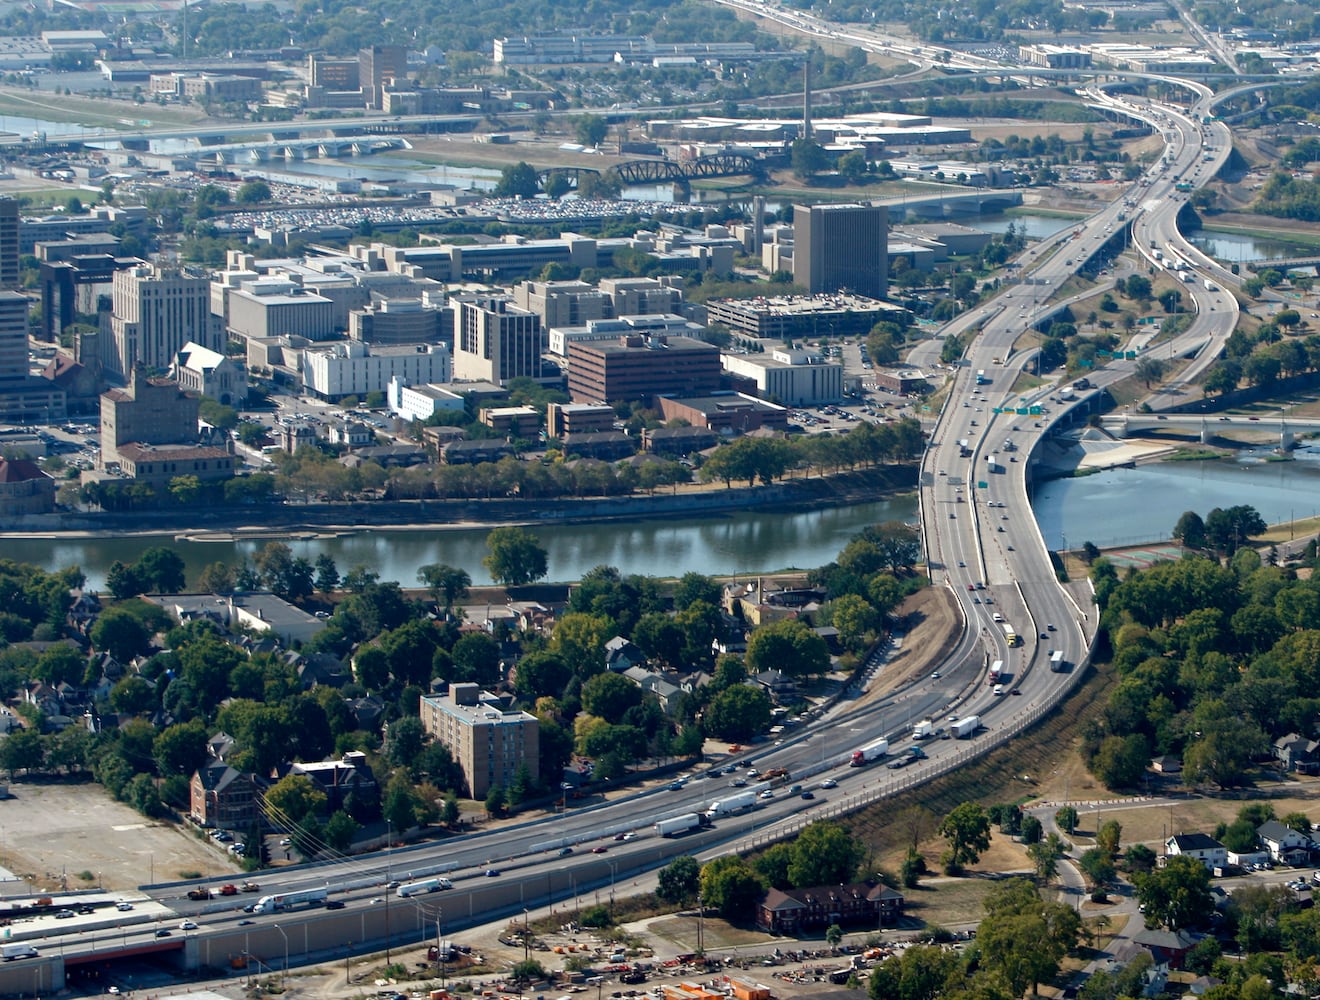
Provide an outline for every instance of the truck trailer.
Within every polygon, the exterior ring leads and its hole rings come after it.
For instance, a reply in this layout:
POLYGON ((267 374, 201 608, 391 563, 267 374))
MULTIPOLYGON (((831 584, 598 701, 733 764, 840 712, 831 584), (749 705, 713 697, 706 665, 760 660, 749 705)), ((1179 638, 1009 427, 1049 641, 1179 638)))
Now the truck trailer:
POLYGON ((997 659, 990 665, 988 676, 988 684, 993 685, 1000 683, 1003 672, 1004 660, 997 659))
POLYGON ((888 751, 889 746, 887 738, 880 738, 853 752, 850 761, 850 767, 861 767, 884 757, 888 751))
POLYGON ((6 962, 29 957, 39 957, 39 952, 37 947, 29 943, 4 944, 0 954, 6 962))
POLYGON ((415 895, 444 890, 453 889, 453 883, 447 878, 437 876, 403 884, 398 887, 396 893, 398 897, 405 898, 415 895))
POLYGON ((750 789, 745 791, 713 801, 706 811, 705 816, 709 819, 714 819, 754 808, 757 803, 757 797, 759 793, 755 790, 750 789))
POLYGON ((972 715, 960 719, 953 723, 951 728, 954 737, 958 739, 971 738, 980 726, 979 716, 972 715))
POLYGON ((690 813, 658 821, 655 825, 656 834, 663 837, 672 837, 699 828, 703 825, 703 817, 696 813, 690 813))
POLYGON ((299 906, 313 906, 322 904, 328 899, 328 889, 324 887, 264 896, 254 905, 253 913, 268 913, 292 909, 299 906))

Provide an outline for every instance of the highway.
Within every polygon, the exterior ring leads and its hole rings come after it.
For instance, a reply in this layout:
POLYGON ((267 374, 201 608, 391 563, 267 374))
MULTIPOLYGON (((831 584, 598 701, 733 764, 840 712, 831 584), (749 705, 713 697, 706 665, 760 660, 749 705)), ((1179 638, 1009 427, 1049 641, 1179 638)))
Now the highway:
MULTIPOLYGON (((1231 150, 1227 126, 1201 122, 1211 96, 1202 87, 1187 111, 1098 90, 1094 98, 1150 122, 1166 137, 1167 155, 1097 215, 1025 251, 1006 290, 940 330, 935 346, 948 334, 979 330, 960 366, 923 460, 919 503, 931 581, 956 595, 966 626, 953 653, 937 672, 874 702, 854 691, 777 742, 694 773, 685 781, 497 829, 374 856, 261 872, 262 893, 325 886, 345 908, 247 915, 238 906, 252 897, 189 901, 185 884, 149 887, 152 898, 201 927, 162 938, 129 928, 120 944, 184 949, 184 964, 216 964, 222 954, 259 954, 268 965, 282 944, 291 961, 380 947, 385 937, 426 937, 443 910, 445 926, 455 928, 549 903, 566 906, 622 883, 676 855, 715 850, 745 850, 820 816, 837 815, 926 780, 1005 738, 1057 702, 1075 680, 1078 671, 1051 672, 1046 661, 1055 649, 1078 668, 1086 662, 1095 623, 1085 592, 1059 585, 1026 495, 1032 453, 1052 425, 1090 397, 1063 403, 1053 381, 1021 393, 1014 384, 1034 354, 1014 347, 1065 282, 1130 228, 1133 245, 1154 264, 1153 249, 1176 254, 1201 271, 1184 289, 1196 315, 1168 350, 1192 358, 1177 383, 1154 396, 1152 406, 1183 400, 1188 383, 1212 361, 1236 322, 1237 304, 1216 272, 1178 234, 1176 184, 1219 169, 1231 150), (781 788, 750 813, 718 818, 711 828, 671 840, 654 834, 656 820, 698 810, 735 791, 727 767, 754 759, 756 768, 784 767, 817 797, 809 802, 781 788), (934 739, 922 744, 929 758, 897 771, 846 766, 852 750, 884 734, 898 750, 910 743, 911 724, 926 717, 945 727, 952 717, 978 714, 987 732, 973 740, 934 739), (394 899, 388 884, 438 872, 448 873, 456 888, 420 898, 394 899), (1004 691, 997 696, 986 682, 986 665, 995 659, 1006 664, 1004 691), (1013 625, 1022 643, 1010 648, 996 614, 1013 625), (988 382, 974 384, 982 369, 988 382)), ((115 950, 114 933, 97 944, 79 917, 64 936, 43 939, 43 948, 115 950)), ((1135 362, 1124 360, 1090 373, 1100 387, 1130 374, 1135 362)))

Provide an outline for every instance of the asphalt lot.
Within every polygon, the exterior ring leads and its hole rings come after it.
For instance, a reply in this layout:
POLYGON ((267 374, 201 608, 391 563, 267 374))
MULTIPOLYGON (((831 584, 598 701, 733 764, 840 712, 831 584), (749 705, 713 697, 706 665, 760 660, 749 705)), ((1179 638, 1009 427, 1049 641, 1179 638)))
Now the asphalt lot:
POLYGON ((105 889, 127 891, 149 882, 178 879, 183 871, 215 876, 233 876, 238 870, 218 848, 170 824, 150 820, 125 805, 112 800, 99 785, 89 783, 10 783, 11 798, 0 803, 0 864, 26 881, 0 883, 0 894, 21 896, 36 889, 49 890, 95 888, 99 880, 105 889), (78 876, 84 871, 92 874, 91 881, 78 876))

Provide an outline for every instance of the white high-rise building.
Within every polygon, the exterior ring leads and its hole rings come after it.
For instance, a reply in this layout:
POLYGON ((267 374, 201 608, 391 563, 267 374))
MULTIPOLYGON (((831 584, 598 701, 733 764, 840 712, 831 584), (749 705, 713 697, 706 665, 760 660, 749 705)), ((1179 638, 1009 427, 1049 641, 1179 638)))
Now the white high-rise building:
POLYGON ((106 370, 126 378, 137 364, 162 370, 168 369, 181 349, 190 342, 215 351, 224 350, 222 327, 210 312, 210 281, 206 278, 146 265, 116 272, 112 284, 111 337, 106 341, 102 363, 106 370))

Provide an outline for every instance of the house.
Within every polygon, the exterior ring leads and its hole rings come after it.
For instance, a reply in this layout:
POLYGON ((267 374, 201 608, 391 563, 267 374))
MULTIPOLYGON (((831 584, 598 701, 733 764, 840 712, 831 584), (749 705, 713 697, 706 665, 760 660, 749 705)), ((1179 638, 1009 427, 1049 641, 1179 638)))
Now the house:
POLYGON ((1315 845, 1310 836, 1288 827, 1276 820, 1271 820, 1257 827, 1257 836, 1274 861, 1292 865, 1304 865, 1309 862, 1310 852, 1315 845))
POLYGON ((353 715, 357 729, 372 732, 378 728, 385 706, 381 700, 372 696, 367 697, 346 699, 346 706, 353 715))
POLYGON ((1158 773, 1171 775, 1180 774, 1182 769, 1182 763, 1179 757, 1171 755, 1163 755, 1152 759, 1151 764, 1151 769, 1158 773))
POLYGON ((1166 857, 1184 855, 1198 858, 1212 872, 1214 868, 1224 866, 1228 861, 1228 853, 1224 845, 1208 835, 1197 833, 1172 836, 1165 841, 1166 857))
POLYGON ((854 883, 840 886, 823 886, 790 890, 770 889, 757 908, 756 921, 758 928, 769 933, 795 936, 804 931, 825 928, 833 924, 877 927, 885 923, 895 924, 902 913, 905 898, 902 894, 882 884, 854 883))
POLYGON ((261 802, 264 789, 254 774, 241 772, 220 760, 211 760, 193 775, 190 785, 190 817, 203 827, 245 830, 261 820, 261 802))
POLYGON ((1305 774, 1313 774, 1320 773, 1320 743, 1294 733, 1289 733, 1275 740, 1272 746, 1273 755, 1285 771, 1294 771, 1305 774))
POLYGON ((754 682, 765 690, 775 704, 784 704, 795 699, 797 694, 797 688, 795 680, 790 676, 786 675, 780 670, 765 670, 756 675, 754 682))
POLYGON ((676 678, 670 678, 659 672, 649 670, 636 665, 623 671, 622 675, 637 684, 644 691, 655 695, 662 710, 671 715, 678 708, 678 699, 685 692, 676 678))
POLYGON ((605 643, 605 664, 607 670, 618 673, 626 672, 629 668, 644 666, 646 662, 646 656, 636 645, 629 640, 621 636, 615 636, 605 643))
POLYGON ((287 767, 287 773, 305 775, 327 797, 325 812, 330 814, 343 807, 346 800, 352 795, 361 800, 376 802, 380 796, 378 784, 364 754, 359 751, 345 753, 342 759, 318 762, 296 762, 287 767))
POLYGON ((1200 940, 1201 936, 1184 930, 1172 931, 1161 929, 1143 929, 1133 937, 1133 941, 1150 953, 1156 965, 1165 965, 1172 969, 1181 969, 1188 951, 1200 940))

